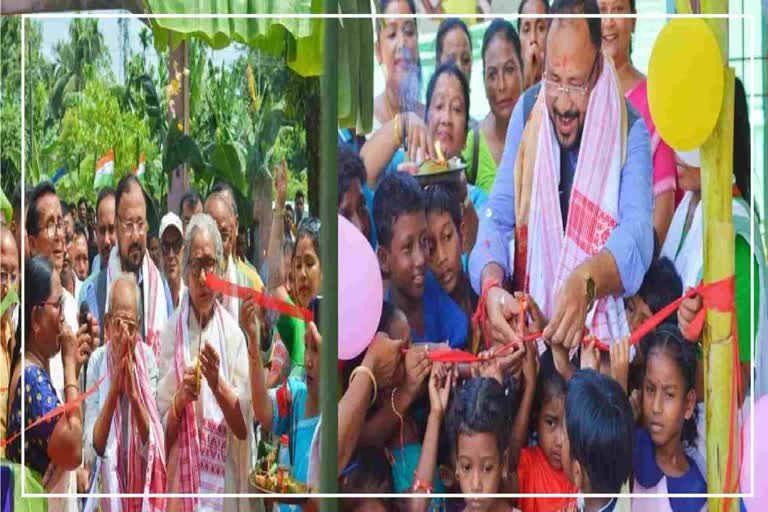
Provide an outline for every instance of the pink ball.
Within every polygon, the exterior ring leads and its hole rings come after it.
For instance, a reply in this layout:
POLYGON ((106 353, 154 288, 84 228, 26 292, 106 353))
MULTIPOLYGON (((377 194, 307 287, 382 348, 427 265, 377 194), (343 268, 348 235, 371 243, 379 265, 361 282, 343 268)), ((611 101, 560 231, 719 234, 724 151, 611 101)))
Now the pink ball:
POLYGON ((754 402, 754 408, 749 416, 745 418, 744 431, 744 457, 740 480, 741 488, 740 492, 747 494, 754 490, 754 496, 750 498, 744 498, 744 503, 748 512, 760 512, 768 510, 768 435, 766 435, 766 426, 768 426, 768 395, 764 395, 754 402), (754 457, 754 488, 751 487, 751 470, 754 457), (754 418, 754 446, 751 446, 752 434, 751 430, 752 424, 752 418, 754 418))

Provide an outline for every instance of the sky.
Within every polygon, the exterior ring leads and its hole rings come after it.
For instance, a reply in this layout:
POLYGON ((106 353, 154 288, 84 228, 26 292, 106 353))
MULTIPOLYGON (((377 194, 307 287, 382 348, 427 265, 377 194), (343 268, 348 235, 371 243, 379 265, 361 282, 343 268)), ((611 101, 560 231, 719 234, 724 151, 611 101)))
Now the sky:
MULTIPOLYGON (((109 50, 113 74, 118 82, 122 82, 123 78, 122 59, 118 19, 102 18, 99 21, 99 29, 109 50)), ((55 61, 55 47, 58 42, 69 38, 68 30, 71 19, 61 18, 63 19, 37 19, 42 26, 42 52, 45 58, 51 61, 55 61)), ((146 26, 139 20, 135 18, 127 18, 128 42, 130 50, 134 52, 141 52, 141 46, 139 35, 142 28, 146 26)), ((240 56, 242 51, 239 45, 232 45, 222 50, 210 51, 214 65, 219 65, 223 62, 233 62, 240 56)), ((153 66, 157 64, 157 56, 153 47, 148 52, 148 63, 153 66)))

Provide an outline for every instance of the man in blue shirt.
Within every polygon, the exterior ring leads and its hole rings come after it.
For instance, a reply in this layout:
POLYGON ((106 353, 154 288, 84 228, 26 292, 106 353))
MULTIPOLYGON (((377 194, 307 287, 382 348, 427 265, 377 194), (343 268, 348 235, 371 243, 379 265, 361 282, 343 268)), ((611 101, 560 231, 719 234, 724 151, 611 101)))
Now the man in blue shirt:
POLYGON ((91 265, 89 278, 84 280, 77 300, 79 304, 85 301, 87 289, 94 286, 98 275, 102 269, 106 266, 111 251, 116 242, 115 209, 115 192, 113 188, 109 187, 105 187, 99 192, 96 205, 97 226, 96 229, 96 241, 98 249, 98 253, 91 265))
MULTIPOLYGON (((582 135, 592 91, 601 73, 611 72, 601 58, 601 28, 599 19, 573 18, 552 19, 546 42, 545 69, 542 82, 527 90, 519 100, 511 116, 503 157, 486 209, 482 214, 476 245, 470 259, 470 277, 476 292, 493 282, 501 283, 513 273, 510 262, 515 240, 515 164, 528 116, 539 94, 545 94, 546 112, 551 121, 559 148, 561 165, 559 185, 561 214, 565 225, 580 148, 585 144, 582 135)), ((587 314, 593 301, 605 297, 627 297, 636 293, 651 262, 653 249, 652 206, 652 164, 648 131, 641 117, 627 104, 626 156, 620 171, 617 223, 601 250, 575 267, 563 280, 560 289, 556 290, 554 311, 544 331, 544 338, 571 348, 580 343, 587 314)), ((488 289, 487 310, 494 342, 506 342, 520 338, 509 321, 517 312, 517 302, 500 285, 488 289)), ((599 12, 594 0, 586 0, 582 6, 572 0, 558 0, 552 7, 552 13, 599 12)), ((556 275, 539 277, 555 284, 556 275)))

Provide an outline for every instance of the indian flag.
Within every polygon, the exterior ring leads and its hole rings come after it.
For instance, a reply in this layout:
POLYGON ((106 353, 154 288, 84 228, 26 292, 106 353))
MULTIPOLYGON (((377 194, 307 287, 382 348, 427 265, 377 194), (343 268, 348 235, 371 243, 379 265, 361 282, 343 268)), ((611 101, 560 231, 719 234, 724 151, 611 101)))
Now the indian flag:
POLYGON ((114 155, 113 150, 110 150, 108 154, 101 158, 96 164, 96 170, 94 182, 94 188, 98 190, 103 187, 112 185, 112 180, 114 168, 114 155))
POLYGON ((138 166, 134 168, 134 173, 137 178, 141 181, 143 182, 143 178, 145 170, 145 155, 142 153, 140 156, 139 162, 138 166))

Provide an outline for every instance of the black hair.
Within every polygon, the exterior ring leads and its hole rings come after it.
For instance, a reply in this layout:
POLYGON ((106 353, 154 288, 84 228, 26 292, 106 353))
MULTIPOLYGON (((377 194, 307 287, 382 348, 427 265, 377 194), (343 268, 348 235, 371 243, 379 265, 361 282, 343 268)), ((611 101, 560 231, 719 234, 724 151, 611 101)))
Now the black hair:
POLYGON ((374 221, 378 243, 385 248, 389 248, 394 234, 393 228, 398 216, 424 211, 424 202, 421 188, 415 178, 406 172, 395 172, 387 174, 381 181, 374 197, 374 221))
POLYGON ((589 493, 618 493, 631 472, 634 436, 634 421, 629 399, 616 381, 593 370, 578 370, 569 382, 565 405, 567 433, 570 444, 570 457, 579 463, 589 479, 591 486, 589 493))
POLYGON ((209 193, 209 198, 211 194, 218 193, 228 193, 232 199, 233 203, 231 206, 233 207, 236 217, 238 214, 237 207, 238 209, 237 201, 237 197, 232 186, 228 182, 220 180, 214 184, 209 193))
POLYGON ((86 207, 86 211, 88 207, 88 203, 85 197, 83 196, 81 196, 78 201, 77 206, 79 208, 81 204, 85 203, 86 207))
POLYGON ((751 152, 749 112, 745 90, 742 81, 736 77, 735 82, 734 107, 734 133, 733 170, 736 184, 747 204, 750 204, 751 192, 751 152))
MULTIPOLYGON (((339 486, 340 492, 348 494, 383 494, 392 493, 394 485, 391 468, 383 448, 363 447, 356 450, 346 468, 341 472, 339 486)), ((343 507, 347 510, 353 510, 355 507, 343 507)))
MULTIPOLYGON (((672 261, 665 257, 653 260, 645 275, 642 283, 637 295, 646 303, 652 314, 655 314, 666 306, 680 297, 683 293, 682 281, 676 270, 672 261)), ((677 323, 677 315, 675 313, 666 320, 677 323)))
MULTIPOLYGON (((394 0, 380 0, 379 5, 378 14, 384 14, 388 6, 394 0)), ((416 15, 416 9, 415 5, 414 0, 405 0, 412 14, 416 15)), ((377 19, 375 24, 377 37, 379 32, 381 20, 377 19)))
POLYGON ((25 325, 27 336, 31 333, 31 325, 33 308, 47 301, 53 291, 52 278, 54 270, 53 264, 47 256, 41 255, 37 255, 25 261, 24 266, 25 277, 23 281, 24 291, 25 325))
POLYGON ((34 187, 27 204, 26 226, 26 230, 29 235, 36 236, 39 234, 41 228, 40 225, 40 212, 37 203, 39 199, 49 194, 56 195, 56 190, 53 184, 49 181, 43 181, 34 187))
MULTIPOLYGON (((596 0, 554 0, 549 11, 550 14, 578 14, 599 15, 600 13, 596 0)), ((586 18, 590 36, 590 40, 593 45, 598 51, 598 55, 601 48, 602 33, 601 24, 601 20, 598 16, 591 18, 586 18)), ((548 25, 551 29, 551 25, 556 18, 548 18, 548 25)))
POLYGON ((337 205, 340 205, 343 197, 351 185, 354 181, 359 181, 362 188, 367 183, 367 174, 365 166, 360 156, 351 149, 345 145, 338 146, 337 155, 338 191, 338 200, 337 205))
POLYGON ((303 191, 301 190, 297 190, 294 197, 294 201, 295 201, 300 197, 305 198, 305 195, 303 191))
MULTIPOLYGON (((518 15, 523 15, 523 10, 525 6, 530 0, 522 0, 519 5, 518 11, 518 15)), ((545 14, 550 13, 550 6, 548 0, 538 0, 544 5, 545 9, 545 14)), ((520 26, 522 22, 523 18, 519 17, 517 19, 517 29, 520 30, 520 26)))
POLYGON ((509 441, 511 410, 503 387, 495 378, 475 377, 465 381, 457 390, 450 404, 446 419, 446 427, 451 445, 456 451, 458 444, 459 435, 475 433, 491 433, 496 437, 500 460, 502 460, 509 441))
MULTIPOLYGON (((115 197, 115 190, 111 187, 105 187, 100 190, 97 198, 96 205, 96 212, 97 214, 101 203, 103 200, 109 197, 115 197)), ((90 211, 91 207, 88 207, 88 211, 90 211)))
POLYGON ((458 232, 461 227, 462 217, 458 197, 455 192, 449 186, 442 184, 436 184, 426 188, 424 192, 425 206, 425 214, 436 213, 448 213, 453 221, 458 232))
POLYGON ((469 30, 465 22, 459 18, 446 18, 439 25, 436 35, 436 62, 439 63, 443 52, 443 41, 448 32, 456 28, 458 28, 462 30, 466 36, 469 43, 470 55, 472 52, 472 42, 469 30))
POLYGON ((65 217, 71 213, 73 213, 73 210, 71 204, 65 201, 60 201, 62 213, 62 217, 65 217))
POLYGON ((425 112, 425 122, 428 122, 429 110, 435 86, 440 76, 445 73, 451 74, 458 79, 465 99, 464 111, 465 115, 465 124, 464 129, 467 130, 470 118, 469 114, 470 104, 470 100, 469 85, 464 74, 454 62, 448 61, 438 66, 430 79, 427 89, 425 112))
MULTIPOLYGON (((544 405, 555 399, 560 398, 564 400, 567 394, 567 383, 560 373, 556 371, 544 373, 540 372, 537 377, 535 396, 533 404, 532 415, 534 417, 538 416, 544 405)), ((536 425, 532 424, 530 429, 535 430, 536 425)))
POLYGON ((185 204, 189 204, 193 207, 198 204, 202 204, 202 198, 200 194, 197 190, 190 188, 182 196, 179 204, 180 212, 183 208, 185 204))
POLYGON ((292 258, 295 258, 299 241, 305 237, 309 237, 315 250, 318 260, 320 259, 320 238, 319 240, 321 223, 319 218, 309 216, 300 221, 297 231, 295 246, 294 246, 292 258))
MULTIPOLYGON (((115 207, 116 217, 119 210, 119 205, 123 195, 129 192, 133 186, 138 186, 144 196, 143 189, 139 180, 134 174, 126 174, 118 183, 115 194, 115 207)), ((145 202, 146 204, 146 198, 144 198, 145 202)))
MULTIPOLYGON (((482 53, 483 69, 485 69, 485 57, 488 46, 495 36, 499 35, 508 41, 511 42, 515 50, 515 55, 517 59, 519 67, 522 68, 523 63, 522 58, 522 53, 520 37, 512 24, 508 21, 503 19, 498 18, 493 20, 486 30, 483 37, 481 53, 482 53)), ((518 29, 520 20, 518 18, 518 29)))
MULTIPOLYGON (((646 372, 650 354, 654 351, 658 351, 667 355, 675 362, 681 373, 685 385, 684 392, 686 393, 695 388, 697 365, 697 345, 685 339, 676 324, 663 324, 643 338, 642 345, 645 356, 645 368, 646 372)), ((696 447, 697 431, 697 411, 695 406, 692 416, 684 421, 681 436, 683 442, 692 447, 696 447)))
POLYGON ((86 240, 86 244, 89 240, 89 238, 86 226, 82 223, 80 221, 76 221, 74 225, 73 239, 79 235, 82 235, 86 240))

